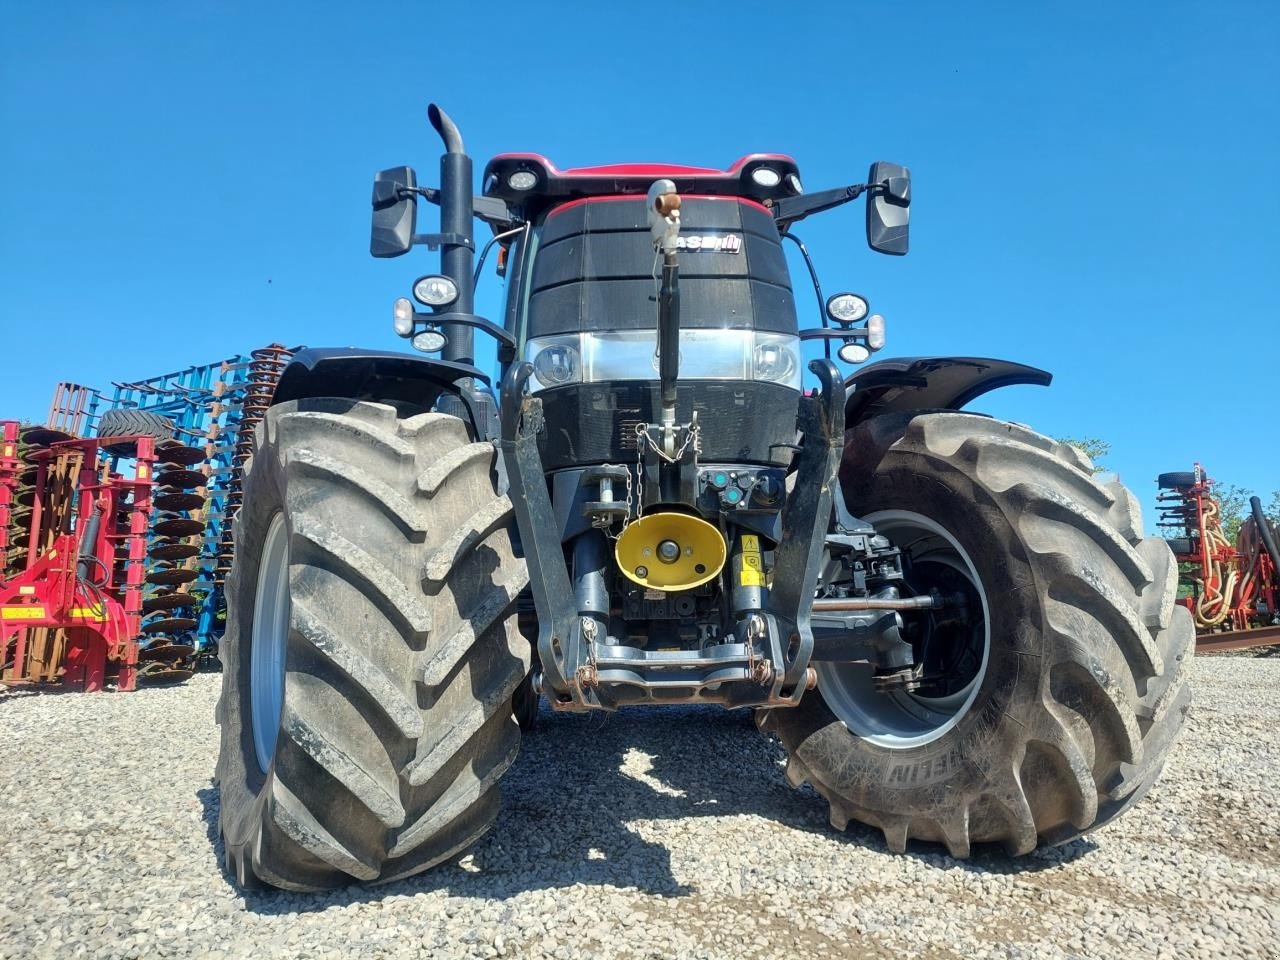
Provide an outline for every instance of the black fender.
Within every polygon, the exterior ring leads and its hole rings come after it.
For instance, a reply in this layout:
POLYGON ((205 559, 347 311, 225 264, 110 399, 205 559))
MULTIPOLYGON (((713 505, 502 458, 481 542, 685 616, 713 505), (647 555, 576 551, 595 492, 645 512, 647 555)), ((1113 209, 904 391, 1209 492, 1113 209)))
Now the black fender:
POLYGON ((882 360, 862 369, 845 380, 846 399, 845 426, 848 430, 861 421, 885 413, 930 409, 960 409, 977 397, 1000 387, 1018 384, 1049 386, 1053 376, 1044 370, 1004 360, 966 357, 911 357, 882 360))
POLYGON ((486 435, 484 415, 475 409, 469 391, 463 387, 469 379, 490 383, 486 373, 471 365, 393 352, 340 347, 336 348, 307 348, 295 353, 282 374, 272 399, 273 404, 314 397, 336 397, 354 400, 406 402, 426 409, 434 407, 441 395, 447 393, 459 398, 471 417, 474 437, 486 435))

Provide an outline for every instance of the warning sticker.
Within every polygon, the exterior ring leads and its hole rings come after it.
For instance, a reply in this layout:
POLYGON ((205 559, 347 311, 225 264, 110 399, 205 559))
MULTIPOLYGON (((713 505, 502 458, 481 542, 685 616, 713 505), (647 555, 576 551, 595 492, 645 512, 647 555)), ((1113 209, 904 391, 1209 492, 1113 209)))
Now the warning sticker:
POLYGON ((765 581, 759 537, 754 535, 744 535, 741 539, 741 554, 742 564, 739 578, 741 586, 752 587, 764 587, 765 581))
POLYGON ((14 606, 0 608, 0 619, 7 620, 23 620, 42 619, 46 618, 46 609, 41 606, 14 606))

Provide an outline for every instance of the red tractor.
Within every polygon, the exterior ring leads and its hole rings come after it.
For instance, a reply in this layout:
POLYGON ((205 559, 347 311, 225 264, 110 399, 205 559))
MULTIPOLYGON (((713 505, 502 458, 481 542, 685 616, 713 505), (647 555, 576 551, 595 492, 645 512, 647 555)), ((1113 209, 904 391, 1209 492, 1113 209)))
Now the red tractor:
POLYGON ((1093 831, 1133 805, 1155 781, 1186 715, 1185 667, 1195 637, 1188 612, 1174 604, 1177 565, 1161 538, 1144 536, 1138 500, 1123 485, 1097 481, 1084 454, 1020 425, 961 410, 982 394, 1009 383, 1048 384, 1048 373, 1004 360, 939 356, 885 360, 845 376, 831 356, 855 367, 884 345, 884 320, 853 292, 822 298, 815 322, 802 327, 784 250, 805 218, 865 197, 867 242, 878 253, 906 254, 912 179, 905 167, 877 161, 863 183, 806 193, 795 161, 779 154, 750 154, 723 170, 656 163, 561 169, 537 154, 500 154, 484 167, 477 196, 458 127, 434 105, 427 113, 444 143, 440 189, 423 187, 409 166, 385 170, 374 178, 372 254, 395 258, 420 245, 440 250, 440 271, 420 277, 393 307, 393 328, 419 355, 347 348, 300 351, 285 370, 248 462, 227 597, 219 770, 221 826, 228 866, 241 883, 309 890, 407 876, 459 855, 491 826, 501 782, 543 698, 563 712, 702 703, 749 709, 788 752, 787 778, 813 784, 839 831, 853 818, 877 826, 894 852, 914 841, 943 844, 957 858, 988 842, 1019 855, 1093 831), (489 225, 507 281, 502 323, 475 314, 475 219, 489 225), (474 365, 476 331, 497 340, 498 376, 474 365), (419 203, 440 206, 439 232, 417 233, 419 203), (824 346, 806 368, 802 344, 824 346))

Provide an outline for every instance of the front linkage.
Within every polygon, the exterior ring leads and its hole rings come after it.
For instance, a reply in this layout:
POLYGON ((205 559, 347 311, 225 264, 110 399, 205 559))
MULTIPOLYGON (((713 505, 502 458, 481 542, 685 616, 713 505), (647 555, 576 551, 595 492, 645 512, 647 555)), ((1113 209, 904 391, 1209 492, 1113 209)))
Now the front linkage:
MULTIPOLYGON (((559 710, 610 709, 646 701, 702 700, 734 707, 795 705, 813 684, 814 631, 810 622, 825 552, 854 545, 873 555, 897 556, 886 544, 873 544, 869 526, 846 518, 850 531, 828 533, 845 430, 845 395, 836 366, 820 359, 810 366, 820 383, 819 393, 800 398, 798 422, 801 438, 793 488, 782 509, 781 530, 769 587, 745 591, 753 606, 743 609, 739 589, 726 591, 735 597, 737 631, 697 650, 643 650, 608 635, 609 599, 598 580, 606 562, 603 537, 595 530, 578 535, 572 545, 573 573, 566 562, 537 440, 544 427, 542 399, 525 392, 533 368, 528 364, 513 365, 502 385, 502 450, 539 620, 538 649, 545 693, 559 710)), ((817 601, 834 607, 821 615, 826 629, 818 648, 823 659, 869 658, 888 673, 911 673, 910 647, 897 634, 901 618, 872 598, 843 604, 834 599, 817 601)), ((644 474, 658 471, 653 449, 640 459, 644 474)))

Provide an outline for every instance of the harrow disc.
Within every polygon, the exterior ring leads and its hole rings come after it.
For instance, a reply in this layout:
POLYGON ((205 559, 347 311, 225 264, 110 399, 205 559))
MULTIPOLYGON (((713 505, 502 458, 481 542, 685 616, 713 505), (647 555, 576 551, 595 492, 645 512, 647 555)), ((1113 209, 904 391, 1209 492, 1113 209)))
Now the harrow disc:
POLYGON ((138 671, 138 681, 155 684, 183 682, 190 679, 194 673, 192 668, 171 666, 158 662, 153 661, 145 664, 138 671))
POLYGON ((163 537, 184 537, 198 534, 204 530, 206 524, 202 521, 180 517, 165 516, 153 525, 154 532, 163 537))
POLYGON ((144 579, 148 584, 165 585, 180 585, 190 583, 198 578, 198 572, 192 569, 163 567, 154 569, 147 573, 144 579))
POLYGON ((142 625, 143 632, 149 635, 160 633, 172 633, 186 631, 195 629, 197 625, 197 619, 186 617, 165 617, 158 619, 152 620, 142 625))
POLYGON ((157 594, 144 598, 142 602, 142 609, 147 612, 188 608, 194 605, 197 598, 188 593, 180 592, 170 592, 157 594))
POLYGON ((160 510, 169 511, 184 511, 197 509, 204 505, 206 498, 199 494, 180 492, 166 492, 159 493, 153 500, 153 505, 160 510))
POLYGON ((35 426, 26 430, 22 435, 22 440, 29 445, 41 447, 46 447, 54 443, 75 439, 72 434, 59 430, 41 426, 35 426))
POLYGON ((204 474, 198 471, 182 469, 166 470, 159 474, 155 480, 163 487, 181 490, 206 486, 209 478, 204 474))
POLYGON ((194 646, 186 644, 168 642, 163 639, 154 644, 139 651, 139 659, 145 661, 159 661, 170 662, 191 657, 195 652, 194 646))
POLYGON ((149 551, 148 555, 151 559, 168 561, 188 559, 199 554, 199 547, 194 544, 178 541, 161 541, 149 551))
POLYGON ((170 441, 160 444, 156 452, 158 461, 165 464, 171 464, 189 467, 202 462, 206 459, 206 453, 204 449, 197 447, 187 446, 177 441, 170 441))

